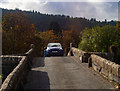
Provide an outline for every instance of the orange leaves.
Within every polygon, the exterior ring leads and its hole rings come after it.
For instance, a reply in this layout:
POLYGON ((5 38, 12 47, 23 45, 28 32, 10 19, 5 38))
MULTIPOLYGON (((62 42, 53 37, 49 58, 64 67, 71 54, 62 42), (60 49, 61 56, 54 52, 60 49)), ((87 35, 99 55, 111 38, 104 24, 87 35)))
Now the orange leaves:
POLYGON ((29 47, 30 44, 33 43, 34 43, 36 48, 36 52, 39 54, 42 49, 43 51, 43 47, 47 46, 48 43, 53 42, 51 43, 56 42, 60 42, 63 46, 64 47, 69 47, 69 43, 71 42, 76 43, 76 39, 78 39, 78 38, 75 32, 73 31, 62 31, 62 34, 59 34, 59 33, 56 35, 53 30, 51 30, 44 32, 39 32, 35 30, 37 30, 34 24, 30 24, 30 20, 25 13, 21 13, 20 11, 15 11, 17 12, 11 12, 7 14, 4 15, 2 19, 3 19, 2 25, 3 29, 3 54, 9 54, 22 53, 26 52, 29 47))
POLYGON ((60 35, 55 35, 53 31, 54 30, 50 30, 45 32, 40 32, 40 36, 41 38, 44 42, 44 46, 48 46, 46 45, 51 42, 51 43, 55 42, 59 42, 64 46, 62 47, 67 47, 65 48, 69 47, 69 45, 71 42, 75 44, 77 45, 75 46, 77 46, 79 42, 76 42, 76 40, 79 40, 78 35, 77 36, 76 32, 72 31, 62 31, 62 36, 60 35))
POLYGON ((60 36, 58 36, 54 34, 53 30, 51 30, 44 32, 40 32, 40 37, 43 39, 44 43, 44 44, 46 47, 48 43, 53 42, 51 43, 56 42, 60 42, 61 41, 60 36))
POLYGON ((4 34, 3 32, 3 54, 9 54, 22 53, 28 51, 25 49, 29 48, 29 45, 34 42, 32 40, 36 38, 35 34, 36 32, 35 33, 36 28, 35 28, 34 24, 30 24, 29 18, 26 16, 27 15, 18 11, 16 12, 11 12, 4 15, 3 18, 2 26, 4 34))
POLYGON ((30 21, 28 17, 25 13, 21 13, 20 11, 15 11, 17 12, 11 12, 4 15, 3 14, 2 22, 3 20, 2 25, 4 31, 12 31, 10 30, 17 31, 22 31, 20 32, 25 31, 32 31, 33 28, 34 30, 34 25, 32 25, 31 26, 30 21), (12 26, 12 30, 11 28, 12 26))
POLYGON ((75 31, 63 31, 63 36, 62 41, 63 39, 62 43, 65 47, 69 47, 69 44, 72 42, 75 47, 77 47, 79 42, 80 41, 79 36, 75 31))

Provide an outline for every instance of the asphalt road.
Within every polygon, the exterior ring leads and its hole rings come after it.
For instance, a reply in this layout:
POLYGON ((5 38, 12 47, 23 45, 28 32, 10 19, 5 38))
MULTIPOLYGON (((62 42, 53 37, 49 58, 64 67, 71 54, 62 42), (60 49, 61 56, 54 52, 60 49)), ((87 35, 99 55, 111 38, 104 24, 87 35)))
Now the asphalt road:
POLYGON ((75 57, 47 57, 43 58, 35 58, 33 61, 33 65, 32 69, 29 73, 27 81, 27 84, 25 86, 26 89, 111 89, 115 87, 109 82, 97 73, 91 69, 87 67, 87 65, 86 63, 82 63, 74 58, 75 57))

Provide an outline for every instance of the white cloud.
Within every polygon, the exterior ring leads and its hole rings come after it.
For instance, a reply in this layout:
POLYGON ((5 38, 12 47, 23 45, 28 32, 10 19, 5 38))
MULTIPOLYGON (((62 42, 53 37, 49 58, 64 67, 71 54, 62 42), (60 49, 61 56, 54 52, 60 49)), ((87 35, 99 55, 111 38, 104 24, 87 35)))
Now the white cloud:
POLYGON ((84 1, 93 2, 119 2, 119 0, 86 0, 84 1))
MULTIPOLYGON (((88 8, 93 8, 92 7, 96 9, 92 12, 92 15, 95 15, 93 16, 100 20, 104 20, 105 19, 109 20, 113 19, 114 20, 118 20, 118 7, 116 2, 116 4, 114 3, 105 3, 101 2, 103 3, 91 3, 91 6, 89 7, 88 5, 88 8), (114 4, 114 5, 113 6, 113 4, 114 4)), ((91 11, 90 10, 90 12, 91 12, 91 11)))
POLYGON ((89 18, 93 17, 99 19, 97 20, 112 19, 117 19, 118 12, 118 8, 114 5, 116 8, 113 7, 112 3, 104 3, 107 2, 117 2, 120 0, 33 0, 35 1, 31 0, 1 0, 0 3, 0 7, 3 8, 13 9, 18 8, 24 10, 33 10, 33 9, 37 11, 40 11, 42 13, 61 14, 65 14, 67 15, 80 17, 80 16, 89 18), (73 2, 70 4, 66 4, 66 2, 73 2), (56 3, 60 2, 62 3, 57 4, 53 4, 55 3, 56 1, 56 3), (52 3, 49 2, 54 2, 52 3), (82 2, 87 2, 85 3, 82 2))
POLYGON ((43 7, 46 3, 47 5, 47 0, 33 0, 35 1, 31 0, 11 0, 5 1, 5 0, 2 2, 0 2, 0 7, 3 8, 13 9, 18 8, 24 10, 34 10, 32 9, 37 10, 39 10, 37 8, 43 7), (5 2, 6 2, 6 3, 5 4, 5 2))
POLYGON ((49 0, 49 2, 119 2, 119 0, 49 0))
POLYGON ((85 17, 90 19, 91 18, 96 18, 98 20, 105 20, 105 19, 109 20, 113 19, 111 20, 117 20, 118 16, 118 8, 117 3, 111 2, 112 3, 98 2, 75 2, 67 3, 69 2, 65 3, 66 2, 59 3, 55 3, 55 2, 53 3, 49 3, 43 7, 41 7, 45 10, 41 12, 44 12, 42 13, 57 14, 62 14, 78 17, 85 17))

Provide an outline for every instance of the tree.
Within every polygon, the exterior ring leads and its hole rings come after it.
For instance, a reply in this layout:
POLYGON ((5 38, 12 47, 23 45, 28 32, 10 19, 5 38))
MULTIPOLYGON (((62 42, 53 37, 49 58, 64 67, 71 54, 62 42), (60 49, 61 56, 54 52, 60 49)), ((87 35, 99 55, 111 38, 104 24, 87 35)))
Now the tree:
POLYGON ((119 38, 118 31, 115 27, 116 26, 105 25, 107 26, 99 27, 95 27, 91 29, 86 28, 83 32, 82 36, 82 40, 79 45, 79 49, 81 49, 85 51, 102 52, 107 52, 109 51, 109 47, 112 45, 116 45, 119 46, 120 36, 119 38))
POLYGON ((78 47, 79 40, 79 36, 76 32, 71 30, 72 31, 63 31, 62 44, 65 48, 66 48, 70 47, 70 43, 74 43, 73 44, 74 47, 78 47))
POLYGON ((50 23, 50 25, 49 30, 53 30, 54 34, 58 35, 63 33, 62 32, 62 31, 58 23, 54 21, 50 23))
POLYGON ((23 53, 27 51, 29 47, 32 42, 31 40, 34 38, 35 31, 35 27, 34 24, 30 24, 30 23, 29 19, 25 13, 22 13, 18 11, 15 13, 11 12, 4 15, 2 19, 3 23, 2 21, 3 34, 2 39, 3 39, 2 43, 3 41, 2 45, 3 43, 3 54, 10 54, 23 53))
POLYGON ((120 21, 116 21, 116 29, 117 27, 120 31, 120 21))
POLYGON ((51 14, 51 15, 49 14, 35 13, 35 10, 27 11, 18 10, 14 10, 2 9, 2 13, 3 15, 9 12, 13 11, 13 13, 17 13, 15 12, 20 11, 22 13, 26 13, 26 15, 30 17, 30 21, 33 25, 34 23, 38 31, 42 31, 42 30, 44 31, 49 30, 50 26, 50 23, 53 21, 57 21, 62 31, 63 30, 71 30, 73 27, 76 32, 77 30, 77 33, 81 33, 79 32, 83 30, 84 28, 85 30, 85 27, 91 28, 95 26, 102 26, 108 24, 115 26, 114 22, 110 22, 108 21, 105 23, 104 21, 102 22, 97 21, 95 18, 92 18, 91 20, 84 18, 80 17, 80 18, 71 17, 64 15, 56 15, 56 16, 51 14))

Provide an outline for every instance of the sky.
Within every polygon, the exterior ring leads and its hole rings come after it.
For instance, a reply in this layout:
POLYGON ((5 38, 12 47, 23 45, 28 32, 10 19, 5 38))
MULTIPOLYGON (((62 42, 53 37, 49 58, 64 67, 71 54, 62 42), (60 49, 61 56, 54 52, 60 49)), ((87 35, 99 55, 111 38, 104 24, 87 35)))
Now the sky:
POLYGON ((18 8, 22 10, 28 10, 26 11, 33 10, 38 11, 44 14, 59 14, 63 15, 62 14, 71 16, 76 17, 84 17, 89 19, 92 18, 96 18, 96 19, 101 21, 106 19, 109 20, 118 20, 118 4, 119 0, 98 0, 100 1, 96 0, 0 0, 0 7, 2 8, 13 9, 18 8))

